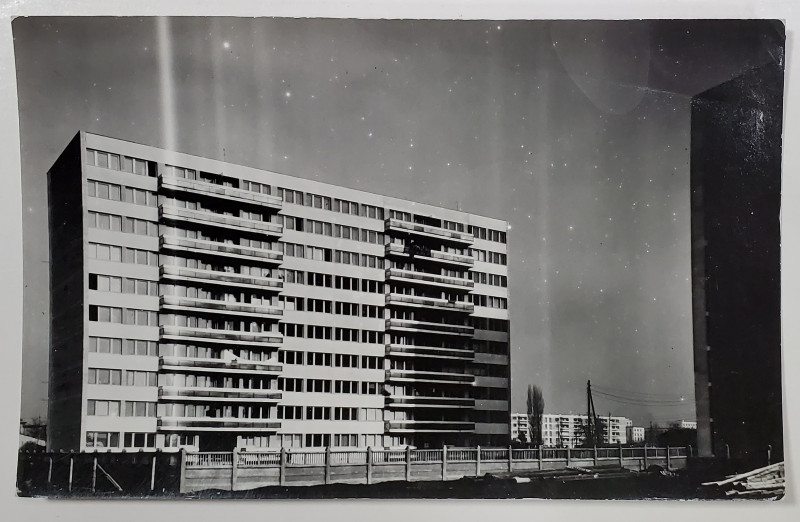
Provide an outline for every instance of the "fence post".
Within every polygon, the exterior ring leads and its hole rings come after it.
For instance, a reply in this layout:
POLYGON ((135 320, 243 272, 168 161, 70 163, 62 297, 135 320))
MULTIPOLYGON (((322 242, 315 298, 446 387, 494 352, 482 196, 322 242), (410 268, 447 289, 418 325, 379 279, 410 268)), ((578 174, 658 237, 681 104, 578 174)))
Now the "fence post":
POLYGON ((538 448, 538 469, 541 470, 543 466, 543 445, 539 443, 538 448))
POLYGON ((666 467, 667 471, 670 471, 671 467, 670 447, 668 444, 666 447, 666 467))
POLYGON ((156 465, 156 459, 157 455, 154 455, 152 459, 151 479, 150 490, 154 491, 155 487, 156 465))
POLYGON ((51 454, 48 458, 49 458, 48 476, 47 481, 48 486, 52 484, 52 480, 53 458, 51 454))
POLYGON ((510 444, 508 447, 508 471, 510 472, 513 470, 512 459, 513 458, 512 447, 510 444))
POLYGON ((68 492, 72 492, 73 474, 73 459, 74 455, 70 452, 70 464, 69 469, 68 488, 68 492))
POLYGON ((367 472, 366 481, 367 484, 372 484, 373 464, 373 460, 372 447, 368 446, 366 452, 366 468, 367 472))
POLYGON ((729 460, 730 460, 730 448, 729 444, 725 444, 726 455, 726 459, 729 460))
POLYGON ((571 448, 568 446, 567 445, 566 452, 566 467, 570 467, 571 463, 571 448))
POLYGON ((179 493, 186 493, 185 483, 186 477, 186 464, 187 458, 186 451, 183 447, 180 450, 180 459, 179 482, 179 493))
POLYGON ((593 465, 596 466, 598 465, 597 446, 593 446, 593 465))
POLYGON ((442 454, 442 481, 446 481, 447 467, 447 445, 443 445, 442 454))
POLYGON ((644 447, 644 456, 643 458, 644 470, 647 470, 648 466, 648 458, 647 449, 647 445, 645 442, 644 447))
POLYGON ((239 447, 234 447, 231 453, 232 460, 231 473, 231 480, 230 489, 232 492, 236 490, 236 485, 238 473, 238 465, 239 447))
POLYGON ((771 465, 771 459, 772 447, 770 443, 767 448, 767 464, 768 466, 771 465))
POLYGON ((287 453, 285 447, 282 446, 280 450, 280 459, 279 482, 278 484, 282 486, 286 484, 286 473, 287 453))
POLYGON ((481 449, 479 445, 478 445, 476 449, 476 477, 480 477, 481 469, 481 449))
POLYGON ((406 467, 405 476, 406 474, 405 480, 409 482, 410 482, 411 478, 411 447, 407 445, 406 452, 406 467))
POLYGON ((97 462, 97 457, 96 452, 93 457, 92 472, 92 485, 91 487, 93 494, 96 490, 96 484, 97 462))
POLYGON ((331 455, 330 446, 325 446, 325 471, 324 484, 330 484, 331 476, 331 458, 330 460, 331 455))
POLYGON ((624 467, 623 460, 623 448, 621 443, 619 443, 618 446, 619 456, 618 454, 619 460, 619 464, 620 468, 623 468, 624 467))

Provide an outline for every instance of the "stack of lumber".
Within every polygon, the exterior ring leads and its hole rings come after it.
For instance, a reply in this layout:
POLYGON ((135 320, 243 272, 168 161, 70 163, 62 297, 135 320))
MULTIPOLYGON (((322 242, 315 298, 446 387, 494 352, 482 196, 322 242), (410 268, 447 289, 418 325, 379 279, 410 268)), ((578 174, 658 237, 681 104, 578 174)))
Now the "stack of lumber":
POLYGON ((720 481, 703 483, 702 486, 717 488, 725 492, 727 496, 733 497, 756 498, 781 498, 785 492, 785 478, 784 463, 780 462, 772 465, 756 469, 746 473, 730 476, 720 481))

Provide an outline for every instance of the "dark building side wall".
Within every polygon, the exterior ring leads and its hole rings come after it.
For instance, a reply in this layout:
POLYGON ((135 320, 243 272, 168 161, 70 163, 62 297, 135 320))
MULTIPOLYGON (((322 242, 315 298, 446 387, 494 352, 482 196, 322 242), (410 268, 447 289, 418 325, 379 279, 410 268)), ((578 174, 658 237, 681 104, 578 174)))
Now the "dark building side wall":
POLYGON ((761 66, 692 98, 691 158, 694 342, 699 451, 701 455, 726 456, 728 449, 732 458, 750 460, 756 465, 764 463, 768 446, 772 447, 772 461, 783 459, 780 312, 780 208, 783 75, 782 54, 781 50, 775 54, 777 62, 761 66))
POLYGON ((81 137, 79 133, 69 144, 48 173, 48 192, 50 259, 50 354, 48 424, 48 448, 52 450, 78 449, 80 440, 82 384, 83 380, 84 296, 83 266, 84 262, 82 204, 83 185, 81 171, 81 137))

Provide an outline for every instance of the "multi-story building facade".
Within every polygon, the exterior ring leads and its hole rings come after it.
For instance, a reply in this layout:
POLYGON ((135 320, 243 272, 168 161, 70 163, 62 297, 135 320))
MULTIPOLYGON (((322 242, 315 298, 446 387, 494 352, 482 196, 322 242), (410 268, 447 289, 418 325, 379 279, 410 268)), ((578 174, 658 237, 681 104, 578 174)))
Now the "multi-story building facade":
MULTIPOLYGON (((543 442, 545 446, 574 448, 583 444, 585 440, 585 428, 587 421, 587 415, 573 414, 543 414, 543 442)), ((632 426, 632 421, 624 417, 604 416, 606 417, 598 417, 603 426, 603 444, 626 444, 628 428, 632 426)))
POLYGON ((511 437, 512 441, 518 440, 526 442, 532 441, 532 434, 527 414, 521 413, 511 413, 511 437), (524 434, 524 440, 520 438, 520 434, 524 434))
POLYGON ((627 429, 627 443, 637 443, 644 442, 645 438, 645 428, 641 427, 629 426, 627 429))
POLYGON ((48 171, 51 261, 51 351, 49 448, 74 450, 193 449, 378 446, 500 445, 509 442, 510 411, 507 222, 80 132, 48 171))

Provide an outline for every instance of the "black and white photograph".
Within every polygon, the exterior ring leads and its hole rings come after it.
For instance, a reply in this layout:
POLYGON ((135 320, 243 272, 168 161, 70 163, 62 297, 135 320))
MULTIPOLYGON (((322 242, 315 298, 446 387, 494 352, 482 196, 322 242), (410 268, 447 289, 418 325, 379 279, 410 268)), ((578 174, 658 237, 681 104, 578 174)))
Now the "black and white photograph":
POLYGON ((781 500, 786 494, 783 381, 781 303, 781 201, 787 30, 781 19, 380 19, 256 16, 110 16, 20 16, 11 21, 21 166, 22 205, 22 335, 17 496, 65 499, 302 499, 414 499, 689 500, 781 500))

